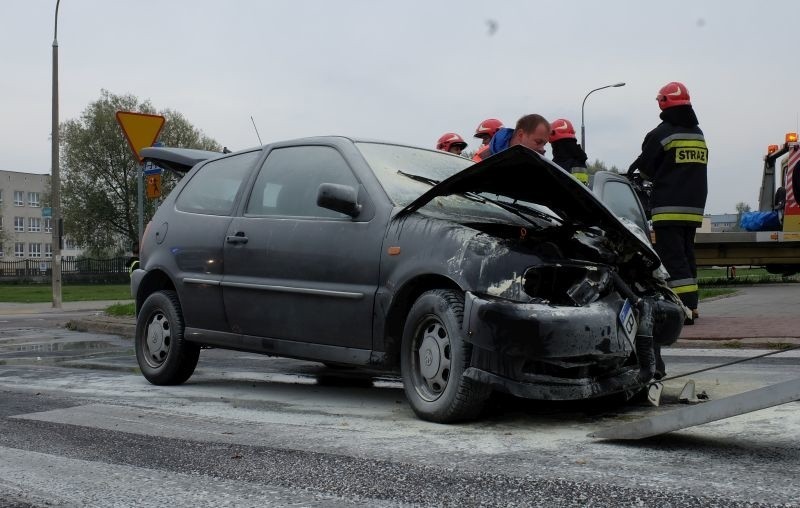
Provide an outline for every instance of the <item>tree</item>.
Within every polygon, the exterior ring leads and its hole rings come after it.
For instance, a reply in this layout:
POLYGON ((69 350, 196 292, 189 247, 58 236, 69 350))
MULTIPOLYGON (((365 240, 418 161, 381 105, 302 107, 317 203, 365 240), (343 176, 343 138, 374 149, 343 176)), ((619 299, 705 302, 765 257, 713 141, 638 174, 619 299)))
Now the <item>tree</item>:
MULTIPOLYGON (((117 110, 163 115, 166 120, 158 141, 170 146, 220 151, 220 145, 194 127, 178 112, 168 109, 157 112, 149 101, 141 101, 131 94, 117 95, 102 89, 100 98, 87 106, 78 119, 71 119, 60 126, 61 132, 62 188, 61 195, 65 234, 71 237, 91 255, 110 255, 122 253, 138 240, 138 228, 137 191, 139 166, 134 158, 115 117, 117 110)), ((155 202, 145 199, 145 223, 155 211, 155 202)), ((166 176, 164 187, 165 191, 174 187, 175 177, 166 176)))
POLYGON ((738 202, 735 206, 737 217, 736 224, 733 229, 735 231, 741 231, 741 221, 743 213, 752 211, 750 205, 745 202, 738 202))
POLYGON ((587 164, 587 173, 592 175, 599 171, 610 171, 616 173, 620 173, 619 169, 616 166, 612 165, 610 169, 609 169, 604 162, 599 160, 600 159, 595 159, 595 161, 587 164))

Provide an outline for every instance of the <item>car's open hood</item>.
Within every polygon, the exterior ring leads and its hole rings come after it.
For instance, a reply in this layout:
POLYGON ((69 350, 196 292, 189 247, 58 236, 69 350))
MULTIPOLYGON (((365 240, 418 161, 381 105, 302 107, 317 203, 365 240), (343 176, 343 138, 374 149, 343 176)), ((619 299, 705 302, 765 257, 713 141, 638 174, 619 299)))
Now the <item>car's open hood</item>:
POLYGON ((446 179, 433 187, 403 209, 399 215, 404 215, 420 208, 436 197, 467 192, 491 194, 546 206, 571 222, 589 226, 597 226, 612 236, 632 241, 644 247, 643 252, 657 265, 658 260, 652 249, 633 233, 600 201, 590 189, 553 163, 528 148, 521 146, 513 146, 446 179))
POLYGON ((194 149, 166 147, 149 147, 140 149, 140 154, 145 161, 151 162, 163 168, 179 173, 186 173, 195 165, 200 162, 223 155, 222 153, 210 151, 194 149))

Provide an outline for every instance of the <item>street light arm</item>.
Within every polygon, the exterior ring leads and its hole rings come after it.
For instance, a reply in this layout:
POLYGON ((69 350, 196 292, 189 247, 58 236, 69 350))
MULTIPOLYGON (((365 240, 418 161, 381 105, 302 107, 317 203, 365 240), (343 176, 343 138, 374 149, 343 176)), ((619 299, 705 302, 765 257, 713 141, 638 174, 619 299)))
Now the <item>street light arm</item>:
POLYGON ((607 85, 605 86, 599 87, 592 90, 587 93, 583 100, 581 108, 581 122, 583 126, 584 120, 584 108, 586 101, 591 94, 597 91, 611 87, 618 86, 620 85, 607 85))
POLYGON ((582 102, 581 111, 581 147, 585 152, 585 130, 584 113, 584 109, 586 101, 591 94, 597 91, 612 87, 618 87, 625 86, 626 82, 620 82, 603 86, 590 90, 585 96, 582 102))
POLYGON ((60 1, 61 0, 57 0, 55 12, 54 31, 54 35, 53 46, 57 46, 58 45, 57 40, 57 28, 58 12, 60 1))

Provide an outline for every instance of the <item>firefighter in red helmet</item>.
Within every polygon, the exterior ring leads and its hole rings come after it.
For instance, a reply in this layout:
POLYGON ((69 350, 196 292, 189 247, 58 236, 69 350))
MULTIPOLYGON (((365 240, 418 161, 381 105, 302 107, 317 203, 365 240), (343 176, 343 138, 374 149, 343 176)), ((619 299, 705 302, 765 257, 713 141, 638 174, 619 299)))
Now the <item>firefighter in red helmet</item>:
POLYGON ((553 153, 553 162, 572 174, 577 179, 583 183, 588 185, 588 174, 586 164, 587 156, 577 141, 574 127, 570 121, 565 119, 555 119, 551 124, 551 131, 549 141, 551 145, 553 153))
POLYGON ((488 155, 487 151, 490 140, 499 129, 503 127, 503 123, 499 119, 490 118, 481 122, 476 129, 474 137, 481 139, 482 143, 474 155, 472 160, 479 163, 484 157, 488 155))
POLYGON ((662 122, 645 136, 641 154, 631 166, 629 174, 638 169, 643 176, 653 183, 649 204, 656 241, 656 250, 669 274, 668 284, 691 311, 691 316, 686 318, 686 324, 693 324, 698 317, 698 299, 697 270, 694 251, 694 240, 696 228, 701 227, 707 195, 707 179, 708 149, 687 88, 682 82, 670 82, 660 89, 656 98, 662 122))
POLYGON ((462 151, 467 147, 467 144, 460 135, 451 132, 447 132, 440 137, 437 142, 436 149, 457 155, 461 155, 462 151))

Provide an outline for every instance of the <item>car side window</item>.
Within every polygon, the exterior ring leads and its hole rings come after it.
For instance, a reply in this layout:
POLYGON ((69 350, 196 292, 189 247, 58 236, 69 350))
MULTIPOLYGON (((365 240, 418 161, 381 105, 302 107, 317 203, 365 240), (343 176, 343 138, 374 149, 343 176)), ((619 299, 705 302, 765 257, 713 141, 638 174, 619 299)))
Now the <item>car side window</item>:
POLYGON ((231 156, 208 162, 197 171, 183 189, 176 201, 176 208, 180 211, 212 215, 231 215, 237 194, 244 181, 262 152, 254 151, 231 156))
POLYGON ((348 164, 339 152, 331 147, 321 146, 296 146, 276 149, 270 152, 262 167, 254 185, 245 210, 245 215, 338 218, 351 219, 347 215, 317 206, 316 200, 319 187, 322 183, 330 183, 346 185, 358 190, 359 184, 348 164))
POLYGON ((635 193, 632 187, 625 183, 617 181, 607 181, 604 186, 603 191, 603 202, 615 215, 629 219, 640 227, 643 231, 647 231, 646 220, 643 215, 636 198, 635 193))

